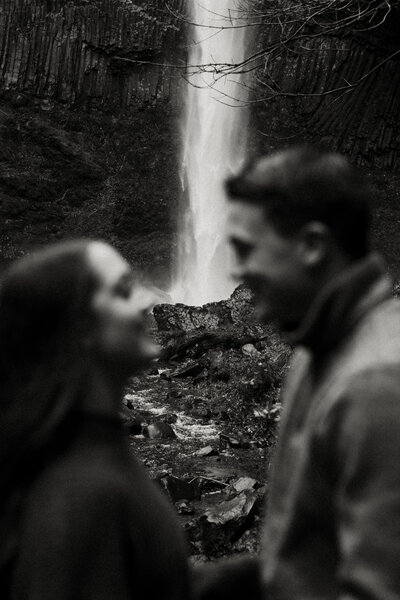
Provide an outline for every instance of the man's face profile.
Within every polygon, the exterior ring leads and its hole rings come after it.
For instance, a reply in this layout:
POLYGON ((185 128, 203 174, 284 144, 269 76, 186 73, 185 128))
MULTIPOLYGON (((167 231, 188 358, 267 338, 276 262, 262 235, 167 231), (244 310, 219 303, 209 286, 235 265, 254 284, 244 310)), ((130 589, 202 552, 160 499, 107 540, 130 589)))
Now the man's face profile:
POLYGON ((259 319, 263 321, 276 320, 283 329, 290 330, 298 325, 304 313, 304 295, 309 292, 307 274, 302 263, 301 240, 300 236, 284 236, 269 222, 262 206, 238 200, 229 202, 228 229, 228 238, 234 252, 234 260, 233 275, 235 279, 248 285, 255 295, 256 307, 259 319))

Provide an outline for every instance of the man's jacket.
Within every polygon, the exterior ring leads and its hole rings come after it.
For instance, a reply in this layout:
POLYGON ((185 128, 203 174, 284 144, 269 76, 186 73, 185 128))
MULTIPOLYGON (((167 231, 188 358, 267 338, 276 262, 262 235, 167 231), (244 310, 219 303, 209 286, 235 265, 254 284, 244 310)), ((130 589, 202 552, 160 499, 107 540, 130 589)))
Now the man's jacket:
POLYGON ((293 339, 297 347, 283 394, 283 416, 269 494, 262 562, 262 575, 265 598, 276 600, 398 600, 400 596, 400 302, 393 298, 389 281, 377 256, 371 256, 349 268, 322 290, 293 339))

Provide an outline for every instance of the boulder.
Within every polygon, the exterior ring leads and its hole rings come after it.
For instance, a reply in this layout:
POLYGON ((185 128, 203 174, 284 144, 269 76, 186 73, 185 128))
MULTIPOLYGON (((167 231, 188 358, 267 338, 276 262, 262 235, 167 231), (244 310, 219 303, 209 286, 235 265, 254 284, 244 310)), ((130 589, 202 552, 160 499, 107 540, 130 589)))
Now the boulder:
POLYGON ((170 424, 162 421, 158 421, 145 426, 141 429, 144 436, 150 439, 173 439, 177 437, 176 434, 170 424))
POLYGON ((200 478, 194 478, 187 479, 181 478, 168 474, 166 474, 156 480, 167 494, 173 503, 183 500, 188 501, 196 500, 200 499, 201 493, 202 482, 200 478))
POLYGON ((230 547, 232 543, 237 541, 246 531, 252 527, 255 517, 260 514, 262 506, 262 497, 257 491, 247 489, 230 499, 220 502, 204 511, 198 521, 199 533, 198 537, 201 541, 202 550, 207 554, 211 553, 215 554, 216 551, 227 551, 230 547))
POLYGON ((185 515, 192 515, 196 512, 195 511, 193 504, 185 500, 181 500, 175 503, 175 507, 178 513, 178 514, 185 515))
POLYGON ((121 407, 119 413, 122 423, 123 427, 123 431, 128 435, 138 435, 142 433, 142 425, 143 421, 141 416, 137 413, 132 412, 125 404, 121 404, 121 407))
POLYGON ((250 343, 249 343, 242 346, 242 353, 246 356, 251 356, 249 357, 256 356, 254 357, 260 356, 260 352, 256 349, 254 345, 250 343))
POLYGON ((209 303, 203 306, 188 306, 181 304, 164 304, 156 305, 153 310, 154 317, 160 331, 164 332, 171 331, 182 331, 187 332, 198 330, 217 331, 221 329, 226 329, 234 325, 242 327, 245 324, 255 325, 256 321, 254 305, 252 294, 247 286, 241 285, 234 291, 229 299, 225 301, 209 303))
POLYGON ((203 371, 204 365, 197 362, 192 362, 188 364, 169 373, 169 378, 179 378, 192 377, 196 376, 203 371))
POLYGON ((250 448, 250 442, 244 435, 240 434, 233 435, 224 433, 220 433, 219 440, 219 446, 220 450, 225 450, 229 448, 250 448))
POLYGON ((239 493, 245 490, 249 489, 253 489, 257 486, 258 482, 254 478, 245 476, 241 476, 243 477, 240 477, 236 480, 232 482, 231 481, 231 485, 235 491, 239 493))
POLYGON ((194 456, 201 457, 205 457, 218 455, 218 451, 211 446, 207 446, 200 449, 193 453, 194 456))

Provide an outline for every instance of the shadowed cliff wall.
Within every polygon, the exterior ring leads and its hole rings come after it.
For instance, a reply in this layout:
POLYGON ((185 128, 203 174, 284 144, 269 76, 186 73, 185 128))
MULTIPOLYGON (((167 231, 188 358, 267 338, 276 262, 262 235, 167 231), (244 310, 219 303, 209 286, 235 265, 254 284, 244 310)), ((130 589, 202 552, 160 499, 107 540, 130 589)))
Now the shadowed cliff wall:
MULTIPOLYGON (((35 98, 43 98, 71 105, 81 104, 85 107, 116 110, 136 107, 170 100, 174 95, 179 78, 166 67, 156 63, 175 63, 179 57, 179 37, 181 21, 166 8, 166 3, 155 0, 135 3, 126 0, 0 0, 0 89, 23 92, 35 98), (132 65, 122 59, 137 59, 143 63, 132 65)), ((178 11, 182 9, 182 0, 175 0, 171 5, 178 11)))
MULTIPOLYGON (((79 235, 105 238, 117 246, 140 268, 152 271, 157 280, 167 279, 174 225, 173 211, 180 192, 179 155, 180 74, 166 65, 181 60, 185 40, 180 19, 174 16, 162 0, 133 2, 122 0, 63 1, 59 0, 0 0, 0 216, 2 223, 0 243, 2 256, 13 256, 46 242, 79 235), (133 59, 141 62, 132 63, 124 59, 133 59)), ((176 11, 182 10, 182 0, 175 0, 169 5, 176 11)))
MULTIPOLYGON (((117 245, 135 264, 153 272, 158 280, 167 280, 169 259, 174 243, 174 211, 180 192, 180 120, 184 83, 180 70, 168 66, 185 63, 187 47, 187 26, 179 16, 185 9, 186 0, 171 0, 168 4, 163 0, 0 0, 0 252, 11 257, 41 243, 77 235, 101 237, 117 245)), ((379 248, 384 246, 392 264, 399 262, 398 226, 400 222, 399 175, 399 112, 400 72, 398 55, 380 65, 398 46, 399 15, 395 11, 382 29, 365 35, 316 38, 297 49, 288 47, 279 59, 266 61, 257 72, 256 94, 268 100, 253 105, 254 148, 263 152, 277 146, 305 140, 322 142, 328 147, 343 151, 372 173, 379 192, 377 207, 379 248), (325 95, 324 89, 342 88, 344 82, 355 83, 370 71, 353 89, 325 95)), ((259 48, 275 39, 276 31, 263 27, 258 38, 259 48)))
MULTIPOLYGON (((310 31, 314 36, 291 43, 263 63, 262 68, 258 70, 258 84, 255 90, 256 97, 267 99, 261 110, 257 112, 257 124, 272 144, 286 139, 322 139, 328 147, 347 153, 356 163, 381 169, 400 170, 400 48, 398 36, 400 25, 400 9, 393 9, 379 26, 371 29, 373 22, 366 22, 359 32, 341 32, 315 37, 317 31, 310 31)), ((282 31, 274 29, 269 31, 261 30, 258 42, 259 49, 278 41, 282 31)), ((384 15, 378 15, 377 22, 384 15)))

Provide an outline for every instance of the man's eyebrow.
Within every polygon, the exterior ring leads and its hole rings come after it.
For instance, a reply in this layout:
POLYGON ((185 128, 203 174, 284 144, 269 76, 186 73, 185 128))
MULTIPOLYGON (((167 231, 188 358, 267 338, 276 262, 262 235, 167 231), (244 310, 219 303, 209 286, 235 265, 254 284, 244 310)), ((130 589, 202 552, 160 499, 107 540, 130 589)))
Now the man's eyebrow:
POLYGON ((134 274, 133 270, 129 268, 130 269, 128 269, 122 273, 119 279, 121 281, 129 281, 133 279, 134 279, 134 274))
POLYGON ((244 240, 233 235, 228 237, 229 242, 233 244, 238 247, 249 248, 253 245, 252 244, 250 241, 244 240))

